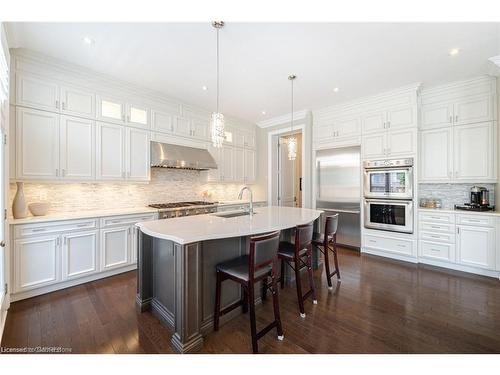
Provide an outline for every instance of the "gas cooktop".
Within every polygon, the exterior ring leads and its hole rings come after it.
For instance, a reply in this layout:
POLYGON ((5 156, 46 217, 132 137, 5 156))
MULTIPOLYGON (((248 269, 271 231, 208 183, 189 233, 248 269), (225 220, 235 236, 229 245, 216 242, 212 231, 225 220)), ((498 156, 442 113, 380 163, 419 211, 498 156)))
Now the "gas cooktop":
POLYGON ((152 204, 148 205, 150 207, 159 209, 180 208, 188 207, 193 206, 207 206, 216 204, 217 202, 194 201, 187 201, 185 202, 163 203, 152 204))

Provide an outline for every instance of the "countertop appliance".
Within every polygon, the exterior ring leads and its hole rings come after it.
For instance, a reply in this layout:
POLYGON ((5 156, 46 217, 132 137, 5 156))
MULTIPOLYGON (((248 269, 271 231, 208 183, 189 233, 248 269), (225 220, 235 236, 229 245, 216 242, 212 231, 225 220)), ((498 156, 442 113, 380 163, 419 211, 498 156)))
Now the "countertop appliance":
POLYGON ((370 198, 393 199, 413 199, 413 158, 407 158, 405 159, 379 160, 364 162, 364 198, 370 198))
POLYGON ((472 186, 470 193, 470 203, 466 203, 463 205, 455 205, 455 209, 459 210, 476 211, 491 211, 495 209, 495 206, 490 206, 489 197, 489 190, 484 187, 472 186))
POLYGON ((359 249, 361 244, 360 237, 360 210, 361 176, 360 147, 346 147, 344 148, 317 150, 316 155, 316 208, 325 212, 317 222, 315 231, 321 233, 324 231, 325 217, 337 213, 339 214, 339 220, 337 234, 337 243, 344 246, 359 249))
POLYGON ((161 203, 148 205, 150 207, 159 209, 159 218, 162 219, 170 218, 203 214, 212 213, 217 212, 217 202, 193 201, 189 201, 185 202, 161 203))
POLYGON ((205 170, 212 169, 217 169, 217 165, 211 154, 205 149, 163 143, 151 141, 150 147, 151 159, 151 167, 157 167, 181 169, 205 170))

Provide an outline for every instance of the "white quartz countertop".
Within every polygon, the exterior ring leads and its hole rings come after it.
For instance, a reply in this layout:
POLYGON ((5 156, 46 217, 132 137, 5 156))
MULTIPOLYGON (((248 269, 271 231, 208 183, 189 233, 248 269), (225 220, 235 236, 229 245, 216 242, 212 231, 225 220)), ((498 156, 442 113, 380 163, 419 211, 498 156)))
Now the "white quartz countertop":
POLYGON ((209 214, 175 218, 143 222, 136 224, 142 232, 150 236, 173 241, 180 244, 185 244, 202 241, 225 238, 249 236, 279 230, 291 228, 297 225, 303 225, 315 220, 321 215, 322 211, 303 208, 269 206, 254 209, 255 213, 253 216, 241 216, 229 218, 219 217, 214 214, 209 214))
POLYGON ((464 214, 479 215, 496 216, 500 216, 500 212, 495 210, 496 211, 469 211, 463 210, 449 209, 427 208, 419 207, 418 209, 419 211, 428 212, 440 212, 445 213, 464 214))

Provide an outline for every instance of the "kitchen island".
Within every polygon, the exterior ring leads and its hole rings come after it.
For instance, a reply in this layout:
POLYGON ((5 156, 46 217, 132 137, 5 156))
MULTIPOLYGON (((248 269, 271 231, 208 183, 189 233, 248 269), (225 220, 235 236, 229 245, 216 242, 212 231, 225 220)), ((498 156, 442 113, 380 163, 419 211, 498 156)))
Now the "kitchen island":
MULTIPOLYGON (((198 351, 203 344, 203 336, 212 330, 215 293, 215 264, 246 254, 249 236, 281 230, 284 237, 289 237, 292 229, 297 225, 307 224, 318 219, 322 211, 301 208, 269 206, 255 209, 254 215, 228 212, 143 222, 136 224, 139 230, 138 241, 138 278, 136 303, 140 311, 150 310, 165 324, 173 329, 172 343, 177 350, 182 353, 198 351)), ((227 282, 222 285, 222 307, 227 306, 241 298, 241 289, 237 284, 227 282)), ((230 319, 240 311, 235 309, 232 313, 225 315, 221 321, 230 319)))

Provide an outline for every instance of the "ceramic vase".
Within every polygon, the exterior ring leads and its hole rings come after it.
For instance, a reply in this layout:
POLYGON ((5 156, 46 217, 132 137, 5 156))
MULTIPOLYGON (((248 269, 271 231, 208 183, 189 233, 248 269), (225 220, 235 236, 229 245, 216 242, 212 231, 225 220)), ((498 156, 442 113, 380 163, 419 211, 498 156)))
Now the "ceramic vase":
POLYGON ((15 196, 14 199, 12 208, 13 216, 16 219, 24 218, 27 217, 27 207, 24 194, 24 183, 22 182, 16 182, 17 186, 17 191, 15 196))

